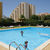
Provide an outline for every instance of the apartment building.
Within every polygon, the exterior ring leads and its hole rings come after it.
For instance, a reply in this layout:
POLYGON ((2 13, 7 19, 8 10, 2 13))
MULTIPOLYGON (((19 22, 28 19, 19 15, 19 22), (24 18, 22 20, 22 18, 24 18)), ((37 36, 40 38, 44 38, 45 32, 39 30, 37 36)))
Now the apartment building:
POLYGON ((21 15, 24 15, 26 19, 29 19, 30 16, 35 15, 35 6, 31 5, 33 4, 24 3, 26 2, 22 2, 19 4, 20 5, 16 7, 13 11, 10 16, 13 20, 14 19, 15 22, 19 22, 19 19, 21 15))
POLYGON ((31 3, 29 6, 29 16, 35 15, 35 5, 34 7, 31 3))

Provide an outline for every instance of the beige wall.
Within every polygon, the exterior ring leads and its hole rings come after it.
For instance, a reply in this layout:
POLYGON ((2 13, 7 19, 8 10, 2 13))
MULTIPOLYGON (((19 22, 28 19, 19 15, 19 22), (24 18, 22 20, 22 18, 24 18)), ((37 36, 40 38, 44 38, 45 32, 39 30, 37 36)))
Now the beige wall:
POLYGON ((2 17, 2 2, 0 2, 0 21, 2 17))

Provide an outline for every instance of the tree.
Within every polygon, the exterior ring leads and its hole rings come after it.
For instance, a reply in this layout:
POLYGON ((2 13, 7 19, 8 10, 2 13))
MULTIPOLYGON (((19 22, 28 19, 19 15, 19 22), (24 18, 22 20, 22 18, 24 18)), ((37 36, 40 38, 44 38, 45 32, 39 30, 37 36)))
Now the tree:
POLYGON ((30 25, 33 25, 31 26, 36 25, 37 25, 39 17, 36 15, 32 15, 29 20, 30 25))
POLYGON ((1 22, 0 23, 1 26, 7 26, 15 22, 14 21, 14 20, 10 18, 2 18, 1 22))
POLYGON ((36 15, 32 15, 30 18, 30 19, 37 20, 38 20, 38 16, 36 15))
POLYGON ((14 20, 10 18, 7 18, 6 21, 6 23, 14 23, 14 20))
POLYGON ((25 18, 25 16, 23 15, 21 15, 19 20, 22 22, 24 22, 25 18))
POLYGON ((44 23, 50 23, 50 20, 45 20, 44 23))
POLYGON ((50 15, 46 15, 44 20, 50 20, 50 15))

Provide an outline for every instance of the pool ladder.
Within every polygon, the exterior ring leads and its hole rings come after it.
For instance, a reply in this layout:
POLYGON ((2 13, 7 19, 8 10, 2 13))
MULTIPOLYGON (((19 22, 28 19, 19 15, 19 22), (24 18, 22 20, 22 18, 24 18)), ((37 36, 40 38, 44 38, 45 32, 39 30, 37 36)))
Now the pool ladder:
POLYGON ((17 46, 16 50, 18 50, 19 47, 19 50, 21 50, 20 46, 21 46, 25 49, 23 50, 26 50, 22 44, 16 45, 18 44, 14 41, 10 43, 9 46, 9 50, 10 50, 11 43, 12 45, 13 43, 17 46))

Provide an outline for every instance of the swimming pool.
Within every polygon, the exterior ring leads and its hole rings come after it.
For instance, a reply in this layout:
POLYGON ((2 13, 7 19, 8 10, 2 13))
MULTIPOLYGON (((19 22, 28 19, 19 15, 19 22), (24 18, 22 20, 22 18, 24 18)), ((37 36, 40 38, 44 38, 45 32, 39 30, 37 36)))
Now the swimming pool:
MULTIPOLYGON (((14 41, 18 44, 22 43, 20 44, 24 45, 24 42, 27 41, 28 41, 28 46, 29 50, 32 50, 36 48, 42 44, 49 39, 50 39, 50 37, 48 36, 43 36, 37 33, 40 33, 38 32, 46 34, 50 34, 50 28, 45 28, 33 27, 29 27, 25 28, 21 28, 13 29, 4 30, 0 30, 0 41, 5 43, 9 45, 10 43, 10 42, 14 41), (24 32, 24 36, 22 38, 20 31, 23 31, 24 32)), ((16 48, 16 47, 13 43, 12 46, 16 48)), ((25 50, 22 48, 21 46, 21 50, 25 50)))

